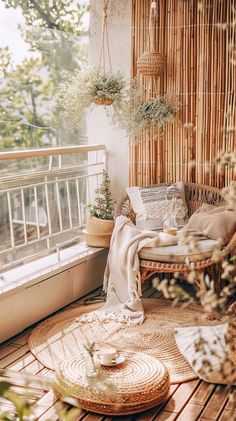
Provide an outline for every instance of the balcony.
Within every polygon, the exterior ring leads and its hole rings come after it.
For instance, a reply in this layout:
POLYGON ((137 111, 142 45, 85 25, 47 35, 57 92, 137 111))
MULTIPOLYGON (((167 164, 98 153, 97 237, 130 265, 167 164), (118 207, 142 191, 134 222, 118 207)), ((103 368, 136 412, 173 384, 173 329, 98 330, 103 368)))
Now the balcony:
POLYGON ((1 219, 1 232, 0 267, 2 272, 10 268, 27 262, 56 251, 59 261, 61 249, 74 243, 81 243, 81 234, 85 221, 87 204, 91 202, 95 190, 98 186, 102 171, 106 166, 106 153, 104 145, 92 145, 88 146, 77 146, 13 152, 0 152, 0 161, 1 186, 0 193, 1 219))
POLYGON ((7 328, 2 329, 0 336, 1 341, 9 337, 33 323, 88 292, 95 287, 100 285, 105 262, 105 254, 103 250, 98 248, 91 248, 85 245, 82 233, 87 211, 87 204, 93 201, 95 190, 98 186, 103 170, 106 166, 106 148, 102 145, 78 146, 0 153, 1 182, 0 195, 1 222, 0 231, 1 239, 0 256, 1 268, 0 295, 2 315, 7 321, 7 328), (45 294, 49 297, 56 285, 60 288, 54 296, 54 300, 45 299, 45 294), (16 306, 17 310, 10 315, 4 312, 8 306, 16 306), (32 304, 31 310, 25 312, 24 303, 28 298, 32 304), (96 276, 92 275, 93 267, 97 262, 100 266, 96 276), (34 301, 38 295, 38 305, 34 306, 34 301), (82 281, 84 277, 88 278, 86 284, 82 281), (70 280, 65 280, 69 273, 70 280))
MULTIPOLYGON (((0 5, 0 319, 0 420, 9 421, 232 421, 236 420, 235 320, 236 316, 236 222, 232 215, 236 208, 235 95, 236 87, 235 0, 135 0, 17 1, 1 0, 0 5), (115 229, 115 241, 109 249, 89 246, 83 233, 88 215, 88 204, 94 203, 104 170, 108 171, 112 198, 115 202, 112 217, 121 213, 127 217, 122 239, 115 229), (182 237, 184 225, 194 216, 197 225, 205 211, 209 218, 207 225, 191 229, 182 237), (104 95, 104 84, 112 75, 118 79, 118 91, 113 92, 113 84, 104 95), (213 223, 214 212, 231 212, 232 225, 221 216, 213 223), (103 365, 100 353, 115 348, 111 361, 103 365), (25 410, 32 409, 32 415, 16 416, 26 401, 25 410), (128 186, 136 188, 134 200, 126 195, 128 186), (177 209, 184 210, 185 214, 177 224, 177 209), (229 241, 222 240, 230 225, 229 241), (203 247, 214 242, 210 250, 203 247), (138 252, 142 239, 144 245, 138 252)), ((118 228, 121 218, 110 224, 118 228)))

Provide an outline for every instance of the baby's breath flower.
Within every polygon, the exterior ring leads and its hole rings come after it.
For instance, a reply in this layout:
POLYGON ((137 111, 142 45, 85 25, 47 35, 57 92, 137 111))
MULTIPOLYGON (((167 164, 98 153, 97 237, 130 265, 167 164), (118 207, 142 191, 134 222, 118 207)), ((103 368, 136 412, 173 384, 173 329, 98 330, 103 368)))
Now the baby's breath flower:
POLYGON ((66 79, 62 84, 60 89, 57 94, 57 100, 60 107, 65 110, 73 125, 79 125, 83 122, 87 109, 94 103, 99 100, 109 99, 117 107, 122 102, 126 86, 125 78, 122 74, 118 72, 114 74, 110 73, 105 73, 97 69, 88 69, 90 70, 80 71, 76 70, 73 74, 69 73, 66 75, 66 79))
POLYGON ((232 209, 236 210, 236 182, 230 182, 232 183, 228 186, 222 189, 221 193, 223 197, 226 201, 228 204, 230 209, 232 209))

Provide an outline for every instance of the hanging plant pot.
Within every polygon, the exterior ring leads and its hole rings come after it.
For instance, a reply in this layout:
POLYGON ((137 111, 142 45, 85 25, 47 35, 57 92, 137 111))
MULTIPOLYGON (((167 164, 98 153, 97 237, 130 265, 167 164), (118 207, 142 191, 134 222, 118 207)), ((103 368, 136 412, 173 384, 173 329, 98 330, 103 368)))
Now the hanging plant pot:
POLYGON ((109 106, 110 105, 113 103, 113 100, 104 96, 105 97, 98 98, 94 100, 94 103, 97 105, 109 106))
POLYGON ((165 65, 165 61, 161 53, 157 52, 144 52, 139 58, 137 62, 137 68, 140 74, 143 76, 159 77, 163 72, 165 65))
POLYGON ((141 101, 137 104, 134 117, 137 128, 139 127, 143 130, 151 128, 160 135, 163 131, 164 127, 169 123, 173 123, 176 119, 176 113, 180 105, 177 99, 178 98, 165 96, 146 100, 147 101, 141 101))
POLYGON ((162 73, 165 65, 165 61, 161 53, 156 51, 155 33, 155 29, 157 25, 157 5, 156 1, 151 1, 151 4, 149 20, 149 32, 148 36, 149 40, 149 51, 144 52, 138 59, 137 64, 137 68, 139 72, 142 76, 153 77, 159 77, 162 73))
POLYGON ((109 248, 111 236, 114 228, 115 223, 114 220, 104 220, 99 218, 93 217, 89 217, 91 218, 87 218, 85 228, 83 231, 85 241, 88 246, 97 247, 109 248))
MULTIPOLYGON (((61 86, 57 94, 58 105, 63 109, 64 109, 73 127, 78 127, 84 124, 86 114, 89 108, 95 104, 101 106, 110 106, 113 104, 114 109, 120 108, 125 99, 128 85, 125 77, 119 72, 112 72, 111 60, 109 47, 107 14, 108 4, 109 1, 104 1, 103 11, 102 38, 98 66, 97 68, 81 70, 75 70, 75 72, 68 76, 64 83, 61 86)), ((109 113, 113 117, 113 113, 109 113)))

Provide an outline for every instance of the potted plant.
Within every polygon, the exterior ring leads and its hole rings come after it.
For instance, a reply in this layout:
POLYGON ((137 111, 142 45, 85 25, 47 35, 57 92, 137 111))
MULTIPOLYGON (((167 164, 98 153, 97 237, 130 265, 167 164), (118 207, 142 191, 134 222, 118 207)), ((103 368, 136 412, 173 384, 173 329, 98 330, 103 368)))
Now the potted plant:
POLYGON ((124 76, 120 73, 106 73, 99 69, 89 69, 85 71, 80 71, 76 70, 73 74, 68 74, 67 78, 61 86, 57 94, 57 100, 60 107, 65 110, 73 124, 77 126, 81 124, 85 116, 87 109, 93 104, 108 106, 109 105, 114 104, 115 107, 119 107, 120 103, 122 102, 126 84, 124 76))
POLYGON ((152 127, 157 134, 162 134, 166 124, 174 122, 176 119, 176 113, 179 108, 179 103, 174 96, 167 95, 162 97, 158 97, 145 100, 143 99, 144 95, 141 88, 135 88, 131 87, 131 92, 129 97, 124 101, 121 107, 118 111, 116 120, 121 127, 124 128, 133 140, 137 136, 141 134, 143 130, 152 127))
POLYGON ((179 104, 172 99, 172 100, 166 96, 154 98, 144 101, 139 102, 135 108, 135 112, 134 119, 137 126, 143 130, 148 128, 151 124, 157 133, 162 133, 165 126, 167 124, 175 121, 176 117, 176 112, 179 108, 179 104))
POLYGON ((95 204, 88 204, 88 212, 89 214, 86 223, 84 231, 83 231, 86 244, 93 247, 100 247, 109 248, 110 242, 111 237, 115 222, 113 218, 114 214, 114 202, 111 196, 110 187, 110 181, 107 173, 104 169, 102 182, 100 186, 96 191, 95 204))

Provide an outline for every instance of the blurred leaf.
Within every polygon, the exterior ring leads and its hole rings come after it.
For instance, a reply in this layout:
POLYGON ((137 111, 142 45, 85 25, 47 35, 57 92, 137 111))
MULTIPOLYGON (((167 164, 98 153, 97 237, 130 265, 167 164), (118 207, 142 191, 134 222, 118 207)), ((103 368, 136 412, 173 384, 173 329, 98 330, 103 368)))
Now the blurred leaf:
POLYGON ((9 390, 12 385, 12 384, 6 381, 1 381, 0 384, 0 396, 2 396, 6 393, 5 392, 9 390))

